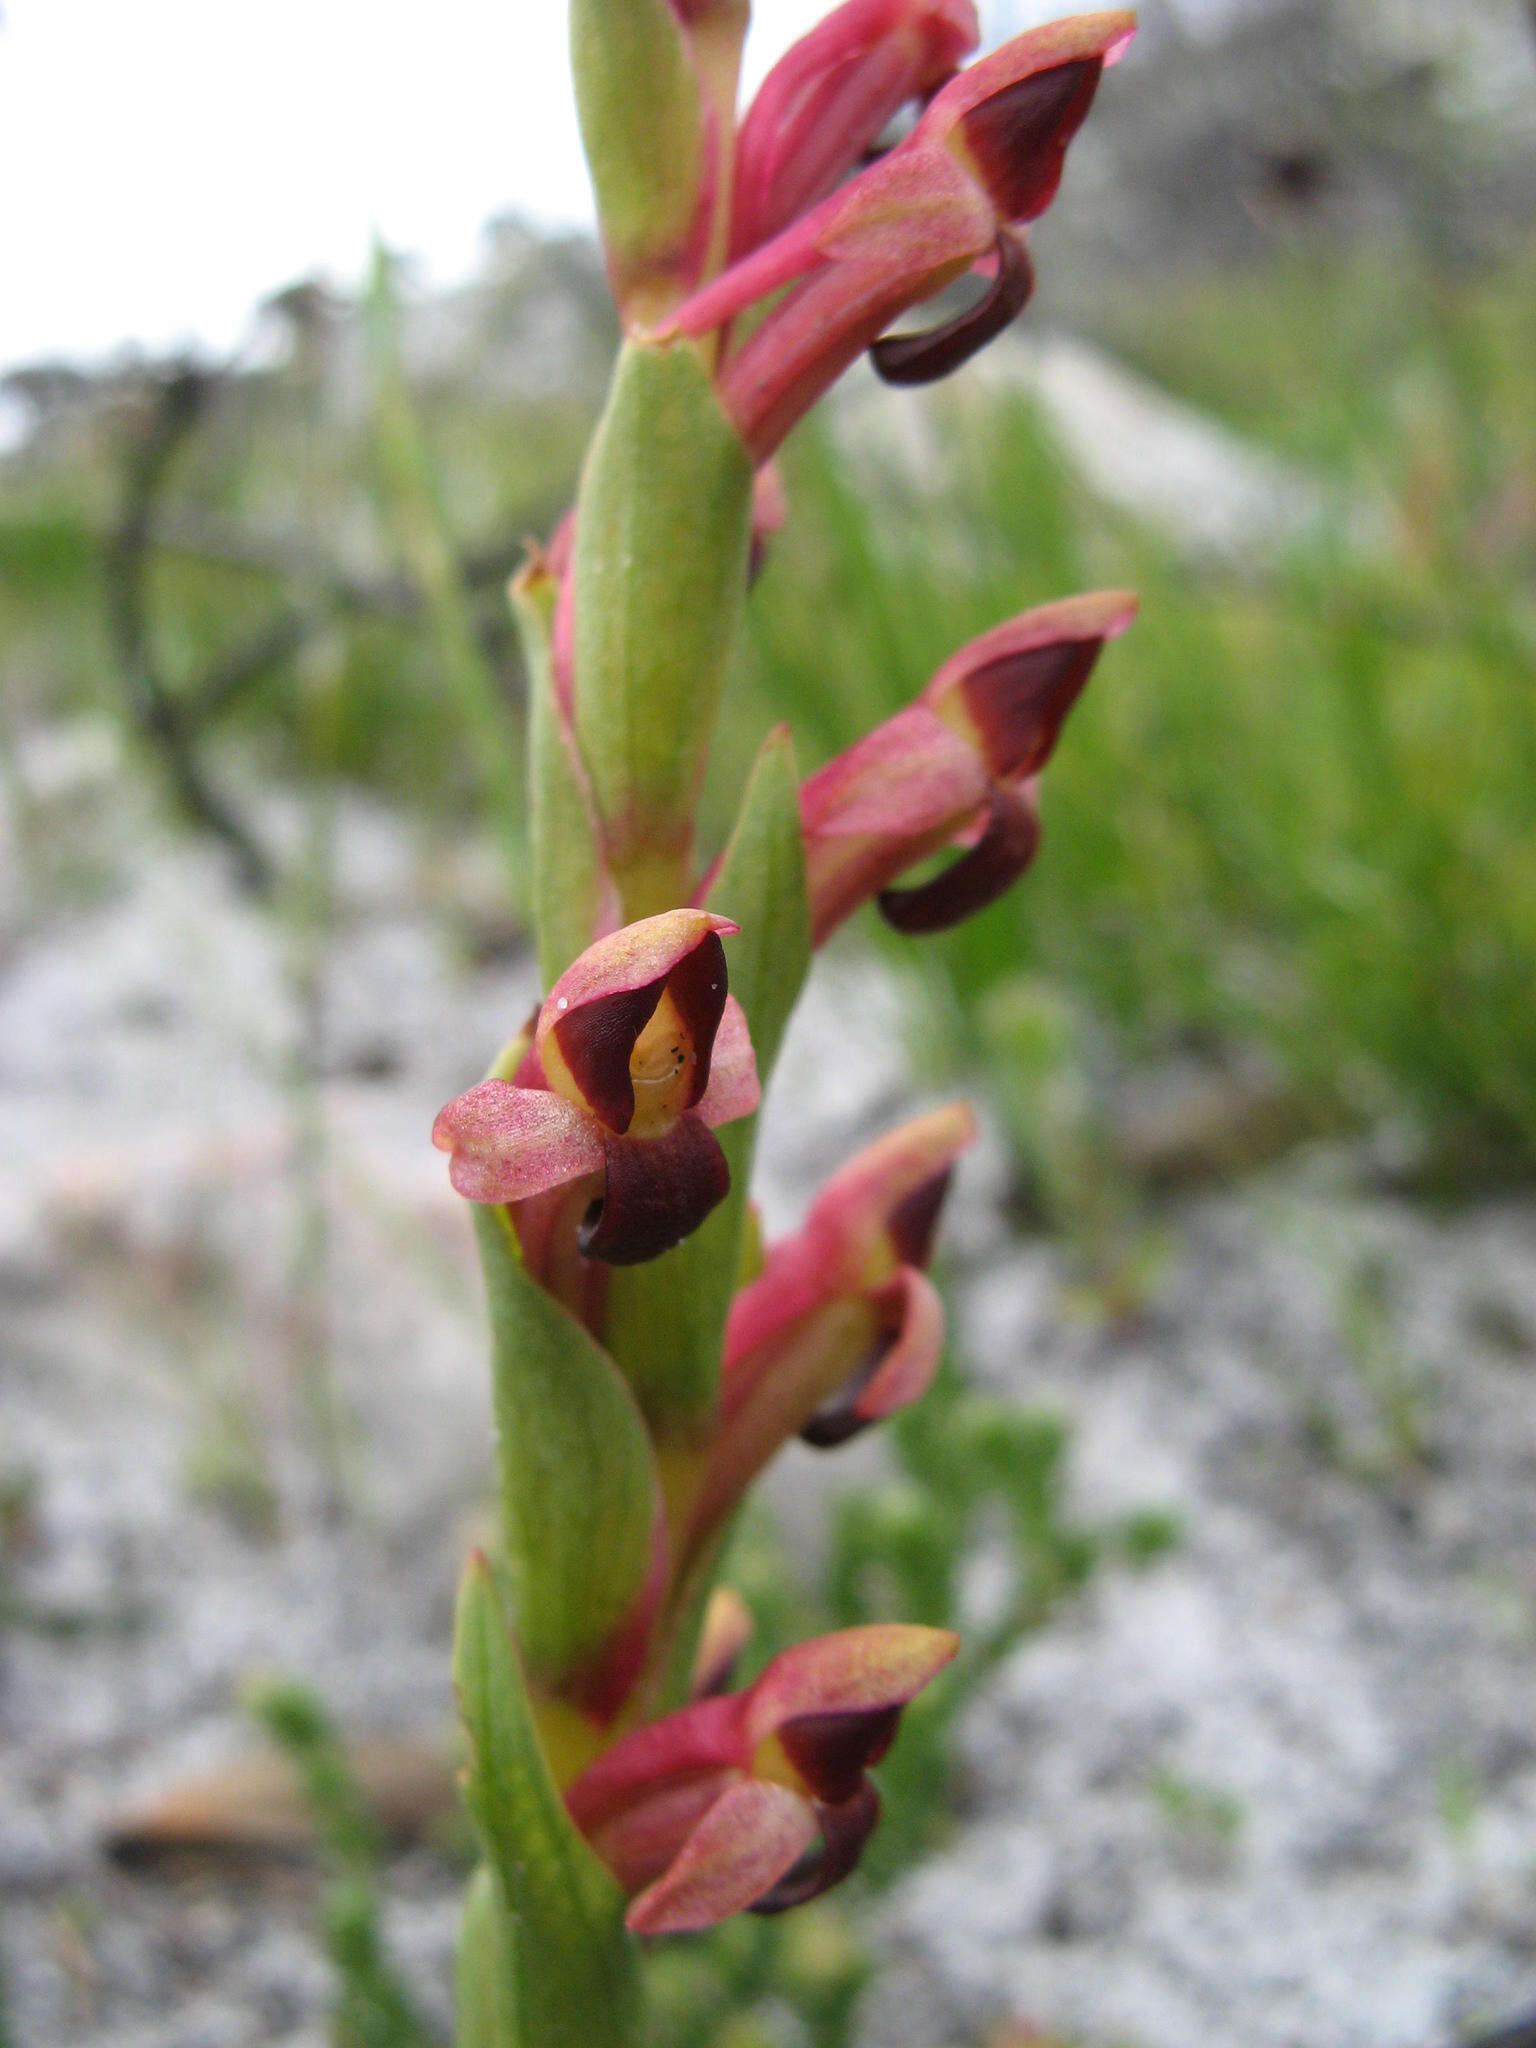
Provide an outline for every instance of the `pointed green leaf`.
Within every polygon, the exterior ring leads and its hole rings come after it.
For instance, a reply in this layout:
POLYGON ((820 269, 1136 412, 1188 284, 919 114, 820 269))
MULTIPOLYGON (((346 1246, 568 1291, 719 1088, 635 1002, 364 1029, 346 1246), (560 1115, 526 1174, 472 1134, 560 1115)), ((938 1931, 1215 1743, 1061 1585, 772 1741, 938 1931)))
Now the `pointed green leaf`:
MULTIPOLYGON (((675 1250, 645 1265, 614 1270, 605 1331, 610 1349, 657 1429, 692 1431, 705 1421, 715 1406, 724 1324, 738 1280, 756 1119, 742 1119, 718 1131, 731 1173, 731 1191, 695 1234, 675 1250)), ((811 954, 796 768, 788 732, 780 727, 766 739, 746 789, 738 820, 708 897, 708 907, 738 921, 741 931, 728 942, 729 985, 746 1012, 761 1080, 765 1088, 791 1011, 808 971, 811 954)))
POLYGON ((525 1271, 506 1210, 477 1204, 474 1213, 493 1332, 493 1390, 503 1522, 518 1638, 532 1669, 553 1684, 591 1668, 628 1614, 650 1570, 658 1496, 653 1454, 636 1401, 612 1362, 577 1321, 525 1271))
POLYGON ((605 877, 596 819, 573 752, 575 740, 561 719, 554 693, 552 630, 558 585, 551 575, 523 574, 512 586, 528 678, 530 815, 534 916, 542 981, 546 990, 598 933, 604 902, 605 877))
POLYGON ((688 856, 697 791, 743 609, 750 525, 751 467, 747 452, 719 404, 703 361, 693 346, 630 343, 625 346, 582 484, 575 551, 576 737, 588 772, 627 920, 673 907, 689 898, 688 856))
POLYGON ((780 725, 767 735, 749 778, 733 831, 704 906, 741 924, 730 955, 730 986, 746 1012, 761 1080, 766 1088, 788 1021, 810 968, 811 946, 796 762, 788 729, 780 725))
MULTIPOLYGON (((474 1933, 476 1966, 503 1971, 502 1981, 476 1997, 472 2017, 516 2011, 515 2029, 496 2048, 629 2048, 641 2039, 640 1998, 635 1946, 623 1927, 625 1897, 571 1822, 540 1747, 509 1622, 483 1555, 469 1560, 460 1594, 454 1654, 454 1680, 472 1751, 465 1791, 512 1918, 512 1969, 507 1980, 505 1942, 484 1928, 484 1900, 474 1933)), ((481 2048, 481 2042, 467 2036, 467 2048, 481 2048)))
POLYGON ((624 310, 632 315, 659 312, 668 302, 667 284, 694 241, 709 171, 705 153, 703 94, 678 17, 666 0, 571 0, 570 37, 579 119, 612 279, 624 310))

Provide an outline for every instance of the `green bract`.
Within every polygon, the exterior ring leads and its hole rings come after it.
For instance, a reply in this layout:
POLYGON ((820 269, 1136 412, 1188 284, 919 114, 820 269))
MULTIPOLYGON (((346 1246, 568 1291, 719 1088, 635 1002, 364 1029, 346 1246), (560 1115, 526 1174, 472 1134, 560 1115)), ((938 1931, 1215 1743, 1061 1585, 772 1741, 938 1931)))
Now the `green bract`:
POLYGON ((666 0, 572 0, 570 12, 571 47, 580 123, 616 296, 627 311, 658 312, 676 293, 668 290, 670 278, 694 239, 708 179, 703 93, 681 27, 666 0))
POLYGON ((517 2041, 515 1950, 512 1922, 495 1868, 486 1862, 475 1872, 466 1894, 458 1948, 455 1978, 457 2048, 506 2048, 517 2041))
POLYGON ((658 346, 632 341, 626 345, 587 466, 578 505, 575 557, 575 733, 593 791, 626 921, 686 903, 694 803, 742 615, 748 558, 752 472, 746 450, 720 407, 701 356, 690 345, 658 346))
POLYGON ((453 1678, 472 1751, 465 1791, 484 1843, 494 1881, 480 1878, 469 1905, 460 1960, 461 2002, 466 1977, 475 1983, 468 2010, 476 2032, 461 2032, 461 2048, 623 2048, 639 2040, 639 1991, 634 1945, 623 1929, 624 1896, 593 1855, 568 1816, 540 1747, 509 1622, 486 1561, 478 1554, 469 1561, 459 1598, 453 1678), (512 2031, 493 2031, 515 2015, 512 2031))
POLYGON ((550 1684, 578 1677, 597 1662, 634 1605, 649 1569, 657 1496, 652 1449, 635 1401, 613 1365, 577 1321, 525 1272, 504 1208, 476 1208, 475 1220, 492 1324, 497 1463, 518 1641, 533 1672, 550 1684))

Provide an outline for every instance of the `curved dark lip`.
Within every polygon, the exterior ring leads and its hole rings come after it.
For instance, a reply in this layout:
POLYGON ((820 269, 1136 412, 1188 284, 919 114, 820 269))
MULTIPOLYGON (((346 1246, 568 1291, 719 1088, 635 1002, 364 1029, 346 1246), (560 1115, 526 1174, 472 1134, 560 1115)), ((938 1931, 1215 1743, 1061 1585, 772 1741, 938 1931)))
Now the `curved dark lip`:
POLYGON ((869 352, 873 367, 882 380, 892 385, 917 385, 937 380, 956 370, 1005 329, 1023 311, 1034 291, 1034 269, 1022 238, 1004 229, 996 241, 997 271, 978 301, 950 320, 920 332, 883 337, 872 344, 869 352))

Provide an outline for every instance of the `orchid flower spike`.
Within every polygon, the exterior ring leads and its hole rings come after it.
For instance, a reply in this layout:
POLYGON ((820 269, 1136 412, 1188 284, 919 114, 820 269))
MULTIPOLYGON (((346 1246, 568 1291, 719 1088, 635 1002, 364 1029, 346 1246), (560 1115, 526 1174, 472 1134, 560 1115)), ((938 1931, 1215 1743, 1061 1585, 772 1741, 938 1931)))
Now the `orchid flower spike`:
POLYGON ((818 1896, 852 1872, 878 1817, 880 1801, 866 1773, 890 1748, 903 1709, 955 1656, 959 1640, 947 1631, 905 1625, 877 1625, 835 1633, 792 1648, 773 1660, 756 1683, 742 1693, 702 1699, 624 1737, 574 1780, 566 1794, 568 1810, 631 1900, 626 1918, 633 1932, 650 1935, 696 1931, 741 1911, 776 1912, 818 1896))
POLYGON ((907 933, 943 930, 997 899, 1027 867, 1039 844, 1035 784, 1104 644, 1126 630, 1138 609, 1132 594, 1110 590, 1049 604, 1013 619, 966 645, 941 667, 918 699, 817 772, 802 786, 802 822, 815 943, 820 944, 860 905, 874 895, 886 920, 907 933), (908 868, 955 842, 968 848, 949 867, 921 886, 899 891, 888 886, 908 868))
POLYGON ((760 1091, 745 1016, 729 992, 722 938, 739 929, 730 919, 682 908, 642 920, 597 941, 559 978, 539 1011, 530 1046, 511 1081, 488 1079, 447 1106, 434 1124, 433 1143, 450 1154, 450 1179, 459 1193, 476 1202, 517 1204, 567 1184, 585 1183, 591 1194, 577 1234, 580 1250, 590 1258, 625 1265, 653 1258, 691 1233, 728 1190, 729 1171, 712 1129, 755 1111, 760 1091))
MULTIPOLYGON (((745 246, 758 224, 780 219, 793 195, 824 189, 842 165, 815 115, 816 94, 831 92, 812 67, 809 112, 785 89, 783 108, 765 115, 742 178, 737 235, 744 246, 736 261, 683 302, 659 333, 730 338, 733 323, 773 299, 771 311, 727 353, 716 380, 720 398, 756 459, 762 460, 859 353, 872 348, 876 368, 891 381, 919 382, 955 369, 1020 313, 1032 290, 1032 271, 1020 229, 1043 212, 1057 192, 1068 145, 1089 111, 1103 69, 1121 55, 1135 32, 1132 12, 1113 10, 1075 16, 1017 37, 942 86, 904 142, 755 248, 745 246), (977 266, 989 274, 987 287, 975 306, 924 335, 881 340, 892 321, 977 266)), ((921 66, 908 66, 901 87, 921 75, 921 66)))

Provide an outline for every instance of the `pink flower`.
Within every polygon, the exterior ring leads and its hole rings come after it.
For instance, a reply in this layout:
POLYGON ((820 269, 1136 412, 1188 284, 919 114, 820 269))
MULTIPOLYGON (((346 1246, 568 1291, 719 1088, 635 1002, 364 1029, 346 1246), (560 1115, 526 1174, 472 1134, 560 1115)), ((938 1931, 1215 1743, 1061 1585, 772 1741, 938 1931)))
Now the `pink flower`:
POLYGON ((941 667, 919 698, 813 775, 802 788, 801 809, 814 939, 819 944, 872 895, 889 923, 912 934, 943 929, 991 903, 1024 871, 1039 844, 1035 783, 1105 642, 1122 633, 1135 617, 1136 599, 1113 590, 1069 599, 1025 613, 968 644, 941 667), (966 848, 958 860, 925 884, 900 891, 889 886, 905 870, 955 842, 966 848))
POLYGON ((693 1231, 728 1190, 729 1172, 712 1128, 755 1111, 760 1093, 745 1017, 728 991, 722 937, 738 930, 731 920, 683 908, 632 923, 589 947, 557 981, 538 1013, 530 1044, 512 1081, 486 1080, 447 1106, 435 1121, 433 1141, 450 1155, 450 1179, 459 1193, 476 1202, 522 1204, 567 1186, 586 1197, 575 1241, 584 1256, 617 1265, 653 1258, 693 1231))
POLYGON ((761 1274, 736 1295, 727 1324, 719 1420, 689 1517, 684 1558, 704 1549, 768 1459, 796 1433, 817 1447, 831 1447, 922 1395, 938 1366, 943 1340, 943 1308, 926 1272, 954 1161, 975 1139, 975 1121, 965 1103, 956 1103, 911 1121, 873 1143, 838 1172, 815 1199, 799 1231, 769 1247, 761 1274))
POLYGON ((702 1699, 623 1738, 575 1779, 565 1795, 572 1817, 631 1899, 626 1921, 634 1932, 652 1935, 700 1930, 745 1909, 771 1913, 815 1897, 850 1874, 877 1819, 880 1802, 866 1773, 891 1747, 903 1707, 955 1656, 959 1640, 947 1631, 898 1624, 845 1630, 795 1647, 774 1659, 754 1685, 739 1694, 702 1699))
MULTIPOLYGON (((1134 14, 1113 10, 1074 17, 1025 34, 951 79, 935 96, 909 136, 884 157, 755 248, 747 246, 756 226, 785 216, 794 193, 824 190, 846 161, 815 101, 831 91, 813 63, 795 60, 810 78, 810 111, 798 109, 787 87, 784 107, 770 107, 744 169, 737 261, 687 299, 659 332, 719 337, 728 345, 717 379, 722 401, 755 457, 762 459, 860 352, 871 347, 877 369, 891 381, 917 382, 957 367, 1020 312, 1032 289, 1032 271, 1019 228, 1046 209, 1060 181, 1066 149, 1089 110, 1102 70, 1122 53, 1134 33, 1134 14), (974 307, 923 336, 880 340, 892 320, 978 265, 990 273, 987 288, 974 307), (769 300, 776 301, 757 325, 732 347, 732 323, 769 300)), ((868 81, 863 76, 853 134, 864 135, 868 81)), ((951 49, 960 24, 952 18, 948 29, 951 49)), ((900 84, 921 73, 911 64, 900 84)))

